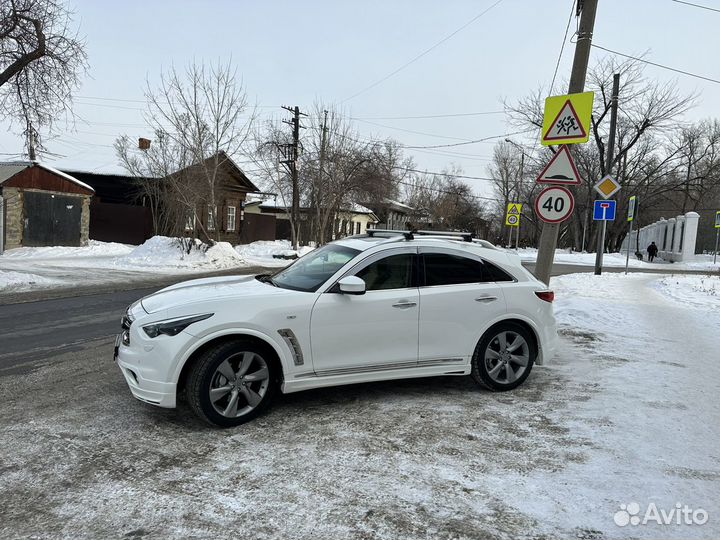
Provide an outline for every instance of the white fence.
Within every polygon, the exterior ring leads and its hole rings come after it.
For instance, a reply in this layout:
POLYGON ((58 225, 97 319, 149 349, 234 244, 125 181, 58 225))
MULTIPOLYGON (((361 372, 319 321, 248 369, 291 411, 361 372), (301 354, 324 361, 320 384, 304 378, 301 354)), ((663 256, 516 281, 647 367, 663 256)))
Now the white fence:
POLYGON ((635 231, 622 242, 622 252, 628 249, 628 240, 630 248, 634 253, 637 246, 637 236, 639 232, 639 250, 647 257, 646 248, 654 241, 658 248, 658 257, 671 262, 686 261, 694 258, 698 227, 699 215, 695 212, 690 212, 667 220, 663 218, 652 224, 635 231))

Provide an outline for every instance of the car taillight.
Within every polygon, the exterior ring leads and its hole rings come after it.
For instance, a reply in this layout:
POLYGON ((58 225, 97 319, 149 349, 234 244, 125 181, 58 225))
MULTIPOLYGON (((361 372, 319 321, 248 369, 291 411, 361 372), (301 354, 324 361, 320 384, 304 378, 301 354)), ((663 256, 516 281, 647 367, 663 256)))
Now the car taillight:
POLYGON ((549 290, 545 290, 543 291, 535 291, 535 295, 542 300, 548 302, 552 303, 554 300, 554 292, 549 290))

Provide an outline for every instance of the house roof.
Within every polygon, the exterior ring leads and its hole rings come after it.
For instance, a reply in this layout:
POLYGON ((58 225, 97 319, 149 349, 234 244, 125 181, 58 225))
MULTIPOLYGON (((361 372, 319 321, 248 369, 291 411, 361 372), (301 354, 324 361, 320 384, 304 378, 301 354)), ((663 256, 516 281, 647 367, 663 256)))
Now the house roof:
MULTIPOLYGON (((232 158, 223 151, 219 151, 217 155, 219 157, 219 166, 224 167, 229 177, 233 178, 239 185, 242 190, 248 192, 259 192, 260 190, 245 174, 240 167, 236 164, 232 158)), ((191 171, 201 165, 198 164, 194 164, 179 170, 178 173, 185 171, 191 171)), ((213 155, 204 160, 205 164, 217 156, 213 155)))
POLYGON ((95 191, 91 186, 64 172, 47 165, 34 161, 19 161, 13 162, 0 163, 0 185, 20 172, 28 168, 37 167, 45 170, 90 191, 95 192, 95 191))

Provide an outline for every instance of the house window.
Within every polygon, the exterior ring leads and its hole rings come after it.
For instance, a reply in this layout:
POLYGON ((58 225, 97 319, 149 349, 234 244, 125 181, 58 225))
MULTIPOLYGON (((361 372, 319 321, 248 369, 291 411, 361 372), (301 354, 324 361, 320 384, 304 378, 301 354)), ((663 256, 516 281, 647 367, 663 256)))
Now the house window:
POLYGON ((359 222, 357 223, 356 224, 356 234, 360 234, 361 230, 361 223, 359 222))
POLYGON ((194 212, 188 212, 186 216, 185 225, 185 230, 188 231, 194 231, 195 229, 195 221, 196 217, 194 212))
POLYGON ((208 207, 207 227, 209 231, 214 231, 216 227, 215 224, 215 216, 217 212, 217 206, 213 209, 212 207, 208 207))
POLYGON ((232 206, 227 206, 227 232, 236 232, 236 207, 232 206))

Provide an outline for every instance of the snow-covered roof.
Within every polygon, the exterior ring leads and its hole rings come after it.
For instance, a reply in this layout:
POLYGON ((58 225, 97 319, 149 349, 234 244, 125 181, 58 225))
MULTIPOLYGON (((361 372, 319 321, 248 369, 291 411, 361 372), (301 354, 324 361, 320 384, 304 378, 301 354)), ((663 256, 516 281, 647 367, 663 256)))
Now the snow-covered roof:
POLYGON ((51 173, 61 177, 94 193, 95 191, 91 186, 66 173, 47 165, 34 161, 20 161, 16 162, 4 163, 0 164, 0 183, 4 182, 23 170, 35 166, 41 168, 51 173))
POLYGON ((409 210, 414 210, 414 208, 401 202, 386 198, 385 201, 387 204, 409 210))

